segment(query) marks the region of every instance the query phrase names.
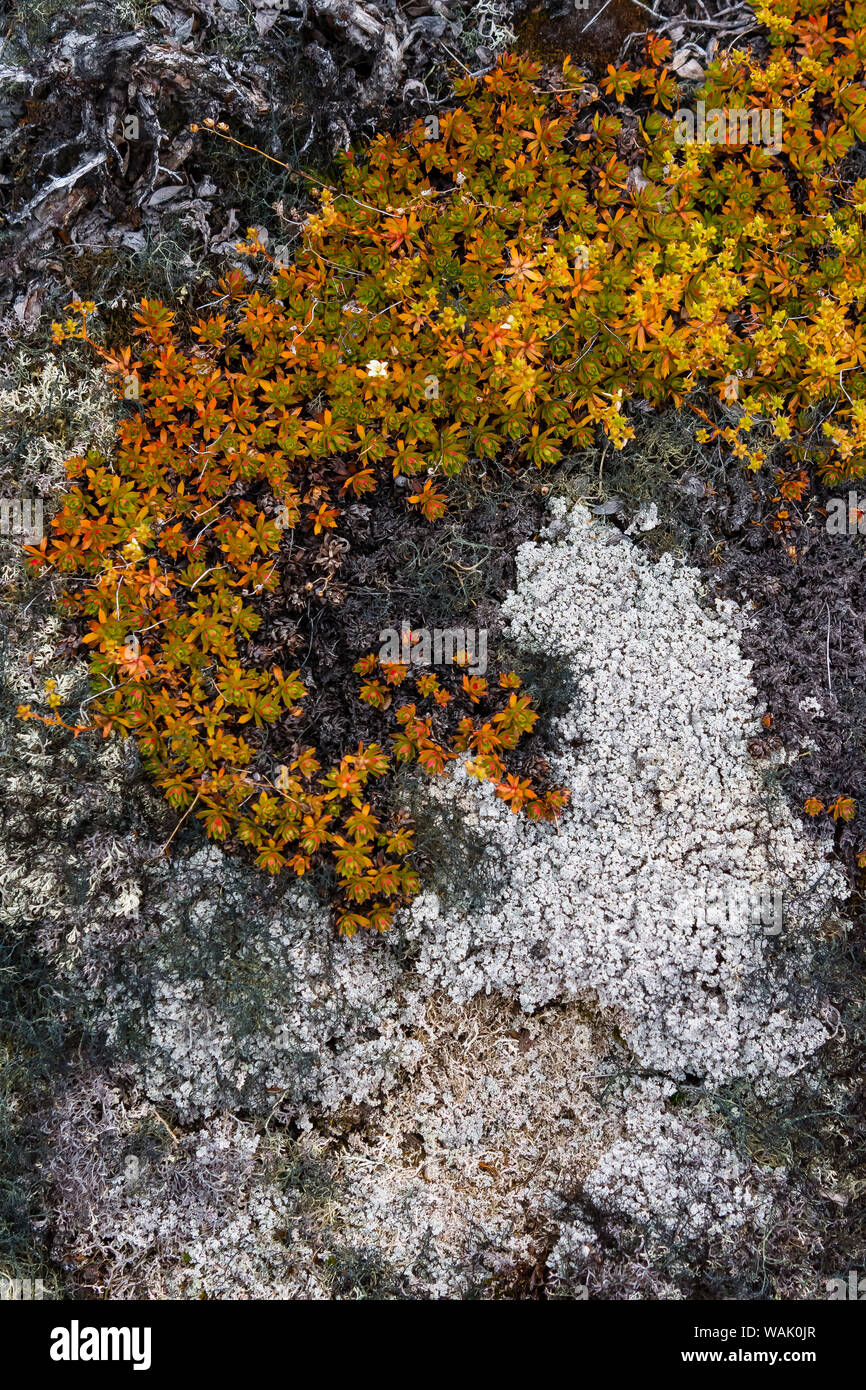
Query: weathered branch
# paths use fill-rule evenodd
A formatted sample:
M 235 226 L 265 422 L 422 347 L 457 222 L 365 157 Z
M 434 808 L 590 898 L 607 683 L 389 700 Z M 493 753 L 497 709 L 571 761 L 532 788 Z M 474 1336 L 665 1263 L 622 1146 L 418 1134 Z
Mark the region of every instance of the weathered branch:
M 98 151 L 87 154 L 81 163 L 66 175 L 55 177 L 20 209 L 10 217 L 10 222 L 23 222 L 46 198 L 63 189 L 72 186 L 107 160 L 106 151 Z

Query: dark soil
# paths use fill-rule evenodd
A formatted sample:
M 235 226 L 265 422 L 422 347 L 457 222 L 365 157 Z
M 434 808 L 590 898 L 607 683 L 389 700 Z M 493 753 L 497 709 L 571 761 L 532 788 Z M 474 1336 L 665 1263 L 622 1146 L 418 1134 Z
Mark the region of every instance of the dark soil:
M 287 643 L 309 689 L 303 722 L 292 721 L 290 731 L 295 744 L 315 744 L 324 761 L 335 761 L 361 739 L 382 741 L 385 731 L 394 727 L 392 711 L 381 713 L 358 701 L 361 679 L 352 669 L 360 657 L 380 650 L 385 629 L 456 628 L 487 629 L 489 680 L 495 682 L 500 660 L 515 655 L 502 650 L 498 605 L 515 582 L 515 557 L 518 546 L 538 533 L 546 500 L 539 482 L 490 464 L 485 475 L 449 485 L 450 514 L 432 526 L 405 503 L 408 489 L 384 478 L 371 498 L 348 506 L 341 520 L 340 538 L 348 548 L 334 552 L 338 603 L 311 597 L 293 619 Z M 322 571 L 330 542 L 316 538 L 284 572 L 283 592 L 268 601 L 262 632 L 284 624 L 289 595 L 304 594 L 304 584 L 297 585 L 295 574 Z M 437 713 L 443 735 L 454 721 L 447 708 Z M 410 683 L 395 692 L 397 704 L 415 697 Z M 450 685 L 447 668 L 436 667 L 436 674 Z
M 560 63 L 567 54 L 576 64 L 597 78 L 604 75 L 608 64 L 616 64 L 621 48 L 631 34 L 645 36 L 651 23 L 650 17 L 630 0 L 612 0 L 603 8 L 603 0 L 590 0 L 586 9 L 575 9 L 572 0 L 565 0 L 560 4 L 533 8 L 521 22 L 518 35 L 520 48 L 541 60 Z

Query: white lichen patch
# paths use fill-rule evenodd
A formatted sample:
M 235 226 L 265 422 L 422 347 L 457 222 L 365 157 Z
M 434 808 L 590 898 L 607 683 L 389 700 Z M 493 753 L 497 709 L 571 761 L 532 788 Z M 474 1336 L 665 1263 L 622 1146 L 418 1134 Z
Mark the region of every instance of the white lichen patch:
M 259 1134 L 253 1124 L 224 1113 L 189 1134 L 172 1130 L 163 1116 L 145 1098 L 125 1096 L 118 1087 L 92 1076 L 63 1093 L 52 1116 L 52 1171 L 60 1192 L 56 1247 L 78 1266 L 82 1284 L 116 1299 L 281 1298 L 326 1296 L 311 1262 L 286 1246 L 286 1223 L 292 1207 L 280 1189 L 280 1144 Z
M 373 1241 L 406 1287 L 436 1298 L 461 1297 L 470 1287 L 487 1286 L 517 1264 L 533 1264 L 549 1227 L 548 1193 L 579 1184 L 621 1132 L 618 1106 L 602 1104 L 604 1032 L 577 1005 L 529 1016 L 495 995 L 458 1005 L 444 998 L 429 1000 L 424 1017 L 425 1051 L 411 1079 L 385 1097 L 371 1135 L 354 1135 L 339 1161 L 340 1192 L 335 1201 L 335 1216 L 347 1242 L 362 1246 Z
M 421 948 L 420 973 L 464 1000 L 480 990 L 503 990 L 531 1010 L 552 1001 L 593 996 L 617 1017 L 640 1065 L 710 1079 L 793 1073 L 827 1036 L 823 1023 L 788 1005 L 789 946 L 815 928 L 842 879 L 826 860 L 829 847 L 808 838 L 781 798 L 766 789 L 746 741 L 759 725 L 749 664 L 741 655 L 730 609 L 719 603 L 714 617 L 702 606 L 698 574 L 666 556 L 654 564 L 628 540 L 578 506 L 569 515 L 561 501 L 543 541 L 522 546 L 518 556 L 518 590 L 505 601 L 513 637 L 543 652 L 570 659 L 577 679 L 577 699 L 558 723 L 559 750 L 551 765 L 554 778 L 569 788 L 571 801 L 557 830 L 513 815 L 488 784 L 476 785 L 462 768 L 436 795 L 458 798 L 470 823 L 499 846 L 507 872 L 494 901 L 478 912 L 443 911 L 432 893 L 417 900 L 408 916 Z M 756 917 L 754 901 L 771 902 L 780 893 L 784 925 L 772 914 Z
M 328 911 L 300 884 L 268 909 L 259 908 L 245 920 L 244 940 L 237 945 L 228 968 L 196 962 L 191 950 L 178 971 L 176 943 L 173 957 L 155 952 L 150 968 L 147 1007 L 132 997 L 128 980 L 114 989 L 107 1005 L 113 1033 L 138 1013 L 148 1039 L 138 1062 L 147 1093 L 155 1100 L 167 1100 L 185 1121 L 231 1106 L 274 1111 L 309 1130 L 313 1115 L 375 1100 L 402 1071 L 420 1063 L 424 1046 L 415 1033 L 420 1020 L 417 987 L 405 979 L 393 955 L 365 939 L 342 940 L 335 937 Z M 235 877 L 220 848 L 210 845 L 188 859 L 183 872 L 194 888 L 181 904 L 191 932 L 189 946 L 208 937 L 215 911 L 227 922 L 233 909 L 242 915 L 244 879 Z M 217 905 L 202 885 L 218 883 L 226 891 Z M 247 1008 L 238 1008 L 245 989 Z
M 112 1296 L 267 1298 L 383 1296 L 438 1298 L 518 1295 L 535 1273 L 563 1296 L 602 1295 L 605 1252 L 597 1229 L 577 1210 L 620 1224 L 639 1223 L 648 1257 L 663 1262 L 666 1246 L 709 1239 L 718 1251 L 753 1247 L 771 1218 L 782 1177 L 740 1158 L 702 1106 L 683 1114 L 669 1108 L 673 1084 L 635 1079 L 623 1071 L 624 1056 L 612 1058 L 601 1022 L 574 1004 L 529 1017 L 497 995 L 457 1005 L 443 997 L 429 1000 L 423 1017 L 424 1051 L 410 1078 L 392 1088 L 362 1126 L 343 1113 L 292 1143 L 279 1128 L 258 1127 L 227 1112 L 208 1118 L 192 1132 L 170 1131 L 159 1107 L 142 1095 L 126 1096 L 94 1077 L 68 1090 L 52 1116 L 52 1170 L 61 1193 L 58 1247 L 78 1264 L 94 1268 L 94 1287 L 101 1288 L 103 1251 L 111 1250 Z M 627 1271 L 638 1287 L 653 1271 L 638 1259 Z
M 610 1289 L 609 1255 L 598 1229 L 599 1222 L 608 1226 L 608 1248 L 612 1231 L 640 1231 L 640 1258 L 625 1261 L 617 1276 L 631 1287 L 630 1297 L 677 1298 L 684 1296 L 670 1276 L 671 1253 L 692 1248 L 712 1249 L 716 1264 L 725 1268 L 759 1245 L 784 1200 L 785 1171 L 766 1168 L 737 1153 L 724 1133 L 698 1108 L 683 1113 L 676 1105 L 675 1085 L 656 1078 L 631 1082 L 618 1113 L 622 1131 L 582 1183 L 579 1215 L 562 1203 L 558 1233 L 547 1262 L 550 1293 L 574 1296 L 575 1285 L 584 1287 L 589 1298 Z
M 672 1083 L 652 1080 L 636 1084 L 622 1118 L 624 1132 L 599 1161 L 584 1185 L 584 1195 L 600 1207 L 645 1225 L 651 1225 L 671 1240 L 718 1239 L 748 1223 L 764 1226 L 772 1212 L 773 1174 L 741 1157 L 701 1119 L 669 1111 L 664 1104 L 676 1090 Z
M 13 446 L 7 457 L 14 461 L 15 475 L 3 478 L 4 487 L 16 484 L 44 496 L 67 490 L 68 481 L 64 465 L 67 459 L 92 447 L 108 453 L 114 449 L 119 405 L 107 376 L 100 368 L 90 365 L 75 369 L 48 355 L 35 371 L 29 359 L 22 354 L 6 363 L 7 375 L 0 384 L 0 435 L 4 444 Z

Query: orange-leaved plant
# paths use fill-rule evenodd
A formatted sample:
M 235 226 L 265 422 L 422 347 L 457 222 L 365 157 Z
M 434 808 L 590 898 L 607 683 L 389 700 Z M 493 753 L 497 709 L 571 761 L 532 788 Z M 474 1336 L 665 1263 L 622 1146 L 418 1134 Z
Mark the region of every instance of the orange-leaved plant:
M 67 464 L 74 487 L 31 561 L 88 581 L 65 599 L 67 610 L 88 622 L 96 726 L 137 736 L 148 768 L 175 807 L 195 810 L 211 837 L 247 842 L 264 870 L 304 873 L 318 854 L 333 854 L 344 888 L 339 911 L 343 929 L 387 926 L 396 905 L 418 889 L 404 824 L 383 824 L 367 808 L 369 787 L 403 754 L 436 771 L 461 749 L 438 739 L 429 718 L 405 707 L 395 752 L 361 745 L 324 774 L 312 746 L 274 771 L 264 735 L 303 717 L 303 672 L 261 667 L 250 655 L 262 598 L 275 591 L 288 549 L 338 536 L 346 503 L 375 491 L 385 475 L 413 478 L 405 504 L 434 524 L 448 506 L 448 479 L 471 461 L 499 456 L 543 467 L 603 432 L 620 449 L 633 435 L 628 400 L 691 405 L 706 421 L 702 439 L 728 445 L 756 474 L 765 466 L 779 492 L 781 522 L 807 489 L 811 465 L 829 483 L 866 473 L 866 346 L 861 319 L 866 290 L 866 180 L 849 174 L 844 158 L 866 135 L 866 4 L 776 0 L 756 7 L 772 47 L 765 66 L 736 51 L 710 63 L 699 97 L 707 107 L 782 110 L 782 149 L 756 144 L 678 144 L 670 115 L 678 94 L 666 40 L 650 38 L 644 67 L 608 69 L 601 102 L 585 107 L 580 76 L 568 62 L 554 86 L 526 59 L 509 56 L 484 79 L 457 81 L 458 108 L 440 117 L 437 139 L 423 122 L 344 157 L 339 187 L 320 187 L 291 265 L 275 265 L 270 290 L 257 289 L 239 269 L 226 274 L 187 342 L 167 305 L 146 300 L 138 313 L 137 346 L 104 355 L 107 369 L 135 387 L 139 408 L 120 424 L 116 462 L 92 452 Z M 504 769 L 503 754 L 516 725 L 468 716 L 462 748 L 512 805 L 556 815 L 561 806 Z M 54 339 L 86 338 L 93 305 L 78 305 Z M 268 257 L 260 235 L 252 230 L 242 248 L 252 257 Z M 643 116 L 626 124 L 616 105 L 627 101 Z M 359 882 L 378 886 L 358 908 Z M 317 602 L 333 599 L 308 582 Z M 479 689 L 461 691 L 472 709 Z

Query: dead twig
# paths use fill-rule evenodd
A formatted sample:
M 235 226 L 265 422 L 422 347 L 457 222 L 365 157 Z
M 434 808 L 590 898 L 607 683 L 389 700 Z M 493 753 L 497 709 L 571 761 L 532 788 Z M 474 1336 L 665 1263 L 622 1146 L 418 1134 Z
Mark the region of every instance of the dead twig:
M 106 162 L 107 154 L 104 150 L 87 154 L 79 165 L 65 175 L 55 177 L 17 212 L 9 220 L 13 222 L 20 222 L 26 220 L 39 204 L 56 192 L 73 185 L 86 175 Z

